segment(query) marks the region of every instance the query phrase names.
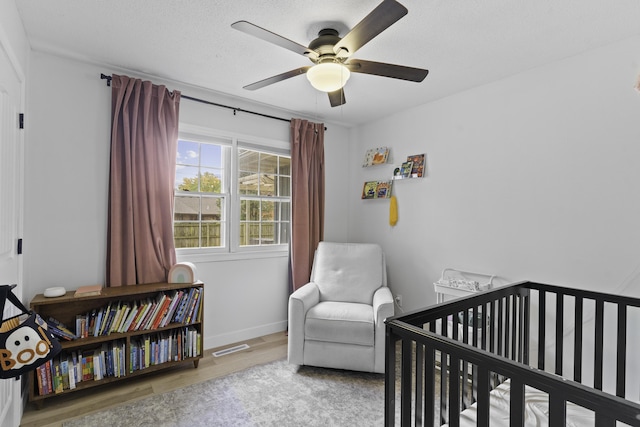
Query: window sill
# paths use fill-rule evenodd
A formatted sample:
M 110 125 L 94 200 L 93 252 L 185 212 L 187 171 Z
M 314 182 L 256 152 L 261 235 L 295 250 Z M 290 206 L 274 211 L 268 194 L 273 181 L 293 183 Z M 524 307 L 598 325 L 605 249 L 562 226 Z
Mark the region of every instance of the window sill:
M 285 258 L 289 256 L 289 249 L 267 250 L 253 251 L 249 250 L 231 253 L 225 252 L 210 253 L 198 252 L 191 252 L 177 249 L 176 254 L 177 262 L 192 262 L 197 263 L 220 262 L 257 259 L 276 258 Z

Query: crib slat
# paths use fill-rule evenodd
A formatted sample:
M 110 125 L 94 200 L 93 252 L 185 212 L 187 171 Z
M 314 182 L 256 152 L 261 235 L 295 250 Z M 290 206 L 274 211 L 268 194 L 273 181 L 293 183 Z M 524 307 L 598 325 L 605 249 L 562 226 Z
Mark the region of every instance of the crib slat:
M 511 314 L 511 329 L 513 336 L 511 340 L 511 359 L 515 361 L 517 358 L 517 339 L 518 315 L 519 300 L 518 295 L 513 294 L 512 297 L 513 298 Z
M 489 376 L 490 374 L 486 366 L 481 366 L 478 370 L 477 381 L 478 379 L 477 396 L 477 427 L 487 427 L 490 425 L 489 420 L 490 411 L 489 398 L 490 387 L 489 386 Z
M 424 363 L 423 361 L 424 345 L 416 342 L 415 361 L 415 367 L 416 371 L 415 376 L 415 421 L 414 425 L 422 425 L 422 410 L 423 382 L 424 374 L 423 376 Z
M 524 426 L 524 383 L 520 380 L 512 377 L 510 387 L 510 426 Z
M 614 427 L 616 424 L 615 420 L 611 418 L 605 416 L 597 412 L 596 411 L 595 418 L 595 425 L 599 427 Z
M 596 300 L 595 328 L 594 363 L 594 388 L 602 391 L 603 377 L 603 355 L 604 351 L 603 342 L 603 333 L 604 325 L 603 327 L 604 300 Z
M 423 424 L 427 427 L 433 426 L 435 414 L 434 408 L 435 402 L 435 371 L 436 367 L 435 360 L 435 349 L 425 348 L 425 358 L 424 362 L 425 376 L 424 410 L 424 417 L 425 423 Z
M 549 393 L 548 397 L 549 401 L 549 427 L 564 427 L 566 424 L 566 400 L 558 393 Z
M 504 342 L 505 340 L 504 349 L 504 356 L 509 357 L 510 340 L 511 334 L 510 330 L 511 316 L 510 317 L 511 311 L 511 297 L 510 295 L 505 298 L 505 321 Z
M 625 398 L 625 394 L 626 362 L 626 351 L 627 347 L 626 343 L 627 327 L 627 305 L 619 303 L 618 308 L 617 343 L 616 349 L 618 349 L 617 356 L 616 381 L 616 395 Z
M 524 319 L 523 347 L 523 363 L 527 365 L 530 363 L 529 358 L 530 344 L 529 346 L 530 338 L 530 297 L 528 289 L 527 291 L 527 295 L 524 296 L 525 302 L 523 313 Z
M 401 359 L 401 401 L 400 405 L 401 421 L 401 425 L 404 427 L 408 427 L 411 425 L 412 383 L 412 341 L 408 340 L 402 340 L 401 350 L 402 348 Z
M 395 412 L 396 380 L 396 344 L 400 336 L 395 335 L 387 326 L 385 341 L 385 409 L 384 422 L 385 426 L 393 426 L 395 423 Z
M 489 352 L 495 352 L 495 337 L 496 329 L 495 331 L 496 319 L 496 308 L 495 299 L 490 302 L 489 320 L 490 318 L 489 329 Z
M 580 296 L 575 296 L 575 318 L 574 323 L 575 327 L 574 334 L 574 381 L 581 382 L 582 376 L 582 349 L 583 327 L 583 298 Z
M 449 368 L 450 372 L 448 410 L 449 408 L 449 427 L 460 427 L 460 359 L 454 355 L 450 355 L 450 363 Z
M 497 347 L 497 354 L 501 356 L 503 355 L 502 349 L 503 337 L 503 297 L 498 300 L 498 313 L 497 322 L 498 326 L 497 339 L 498 340 Z
M 481 334 L 480 338 L 481 340 L 481 344 L 480 348 L 484 350 L 486 350 L 487 335 L 487 327 L 488 329 L 487 320 L 487 306 L 485 303 L 482 307 L 481 316 Z
M 564 297 L 561 293 L 556 293 L 556 311 L 555 315 L 556 329 L 555 336 L 556 341 L 555 348 L 555 373 L 558 375 L 562 375 L 563 367 L 563 347 L 564 325 Z
M 445 424 L 447 421 L 444 411 L 446 407 L 448 376 L 449 369 L 448 362 L 448 357 L 446 353 L 442 352 L 440 354 L 441 370 L 440 393 L 440 424 Z
M 538 331 L 538 369 L 543 370 L 545 369 L 545 344 L 546 322 L 546 291 L 542 290 L 539 290 L 539 297 L 538 322 L 539 326 Z

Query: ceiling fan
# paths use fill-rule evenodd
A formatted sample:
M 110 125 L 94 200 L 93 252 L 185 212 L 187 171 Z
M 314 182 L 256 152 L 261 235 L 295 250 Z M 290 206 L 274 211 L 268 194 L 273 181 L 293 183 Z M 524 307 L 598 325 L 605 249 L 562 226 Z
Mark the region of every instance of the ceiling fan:
M 356 51 L 409 12 L 404 6 L 394 0 L 385 0 L 371 12 L 341 39 L 337 30 L 330 28 L 320 30 L 317 38 L 311 41 L 307 47 L 246 21 L 239 21 L 232 24 L 233 28 L 284 48 L 309 58 L 314 65 L 302 67 L 255 82 L 244 87 L 244 89 L 255 90 L 305 73 L 313 87 L 321 91 L 327 92 L 332 108 L 346 103 L 343 86 L 349 78 L 351 72 L 375 75 L 417 82 L 422 82 L 429 70 L 385 63 L 361 60 L 351 57 Z

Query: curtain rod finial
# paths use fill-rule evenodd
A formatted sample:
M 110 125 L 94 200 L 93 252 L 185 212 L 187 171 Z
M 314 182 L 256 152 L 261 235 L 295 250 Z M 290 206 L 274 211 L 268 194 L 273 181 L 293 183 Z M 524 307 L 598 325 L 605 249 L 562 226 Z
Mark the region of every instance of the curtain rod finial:
M 111 76 L 108 76 L 102 73 L 101 72 L 100 78 L 103 79 L 107 80 L 107 86 L 111 86 L 111 82 L 112 78 Z

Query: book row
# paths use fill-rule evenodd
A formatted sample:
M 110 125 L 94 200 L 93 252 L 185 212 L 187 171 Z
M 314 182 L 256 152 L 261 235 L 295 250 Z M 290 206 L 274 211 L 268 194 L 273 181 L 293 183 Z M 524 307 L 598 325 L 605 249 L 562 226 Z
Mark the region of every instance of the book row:
M 117 377 L 124 376 L 126 371 L 125 362 L 125 340 L 119 340 L 103 344 L 100 348 L 74 351 L 55 358 L 37 368 L 35 373 L 37 380 L 39 395 L 57 394 L 66 390 L 75 389 L 80 382 L 85 381 L 100 380 L 106 377 Z
M 201 335 L 194 327 L 189 327 L 182 329 L 169 331 L 153 335 L 145 335 L 131 339 L 130 361 L 130 372 L 144 369 L 154 365 L 162 364 L 168 362 L 176 362 L 201 355 Z
M 202 302 L 202 290 L 196 287 L 186 289 L 182 289 L 169 292 L 161 292 L 156 297 L 137 301 L 114 301 L 103 307 L 81 315 L 76 316 L 75 337 L 60 336 L 65 339 L 85 338 L 91 336 L 95 337 L 105 335 L 135 331 L 154 330 L 166 326 L 171 323 L 189 324 L 199 319 Z M 52 332 L 56 334 L 55 328 Z M 61 329 L 59 324 L 57 329 Z
M 152 366 L 174 361 L 180 361 L 201 355 L 201 334 L 192 326 L 154 334 L 146 334 L 132 339 L 128 350 L 124 339 L 104 343 L 98 348 L 67 352 L 47 362 L 36 369 L 35 373 L 37 380 L 38 392 L 41 396 L 60 393 L 77 388 L 82 381 L 97 381 L 111 377 L 123 377 L 136 371 L 142 370 Z

